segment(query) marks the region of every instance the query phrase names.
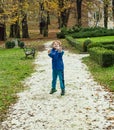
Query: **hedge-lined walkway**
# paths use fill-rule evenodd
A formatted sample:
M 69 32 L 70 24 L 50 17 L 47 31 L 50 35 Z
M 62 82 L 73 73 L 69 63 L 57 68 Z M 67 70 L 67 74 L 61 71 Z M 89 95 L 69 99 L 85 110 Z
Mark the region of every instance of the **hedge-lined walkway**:
M 47 51 L 51 42 L 45 43 L 46 50 L 42 52 L 41 51 L 35 61 L 36 67 L 36 72 L 32 74 L 33 75 L 23 82 L 31 88 L 19 94 L 19 100 L 10 110 L 7 120 L 3 122 L 0 130 L 110 130 L 114 129 L 114 103 L 111 98 L 111 93 L 107 92 L 99 85 L 94 81 L 86 66 L 81 62 L 82 57 L 87 56 L 83 54 L 72 54 L 66 51 L 64 56 L 65 70 L 66 95 L 61 97 L 60 92 L 59 84 L 57 84 L 57 92 L 50 96 L 49 92 L 51 87 L 51 59 L 47 55 Z

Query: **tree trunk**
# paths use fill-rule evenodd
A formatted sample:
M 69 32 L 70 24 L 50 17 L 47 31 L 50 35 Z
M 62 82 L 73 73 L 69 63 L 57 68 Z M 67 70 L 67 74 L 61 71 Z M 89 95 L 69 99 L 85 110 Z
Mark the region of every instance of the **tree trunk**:
M 69 19 L 70 9 L 66 9 L 68 10 L 64 10 L 64 12 L 61 12 L 61 27 L 67 27 L 68 19 Z
M 83 0 L 76 0 L 77 10 L 77 24 L 80 28 L 82 24 L 81 19 L 82 15 L 81 11 L 82 3 Z
M 108 28 L 108 4 L 106 3 L 104 3 L 104 27 L 107 28 Z
M 20 38 L 20 27 L 18 22 L 16 22 L 15 27 L 15 36 L 16 38 Z
M 113 24 L 114 22 L 114 0 L 112 0 L 112 12 Z
M 6 38 L 6 28 L 5 24 L 0 23 L 0 41 L 4 41 Z
M 69 7 L 68 9 L 66 9 L 60 12 L 60 17 L 59 15 L 58 20 L 59 28 L 66 27 L 67 27 L 69 17 L 70 11 Z M 59 6 L 60 10 L 64 8 L 65 4 L 64 6 L 64 0 L 58 0 L 59 4 Z
M 47 19 L 45 23 L 44 30 L 44 34 L 43 35 L 44 37 L 48 37 L 48 31 L 49 19 L 49 12 L 47 12 Z
M 27 19 L 27 14 L 26 14 L 23 19 L 22 22 L 22 38 L 29 38 L 28 28 Z
M 17 21 L 15 24 L 10 25 L 10 37 L 15 38 L 20 38 L 20 27 Z
M 45 24 L 43 36 L 46 37 L 48 37 L 48 22 L 47 20 Z
M 50 24 L 50 15 L 48 10 L 47 15 L 47 22 L 49 26 Z

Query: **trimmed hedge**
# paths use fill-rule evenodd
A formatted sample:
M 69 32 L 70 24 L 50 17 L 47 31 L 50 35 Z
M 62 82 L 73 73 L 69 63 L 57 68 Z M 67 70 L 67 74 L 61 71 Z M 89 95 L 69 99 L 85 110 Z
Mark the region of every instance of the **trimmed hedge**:
M 109 44 L 107 45 L 103 45 L 102 47 L 106 49 L 113 50 L 114 52 L 114 44 Z
M 88 50 L 89 48 L 98 47 L 102 47 L 102 43 L 100 42 L 94 42 L 96 43 L 92 43 L 88 45 Z
M 79 32 L 75 32 L 71 34 L 70 35 L 74 38 L 83 38 L 92 37 L 105 36 L 113 36 L 114 34 L 114 30 L 110 29 L 105 29 L 107 30 L 101 30 L 103 31 L 99 30 L 89 31 L 83 32 L 82 30 Z
M 5 47 L 8 48 L 13 48 L 17 46 L 21 48 L 22 48 L 26 45 L 25 44 L 23 41 L 17 40 L 13 39 L 15 40 L 7 41 L 5 43 Z
M 18 45 L 20 48 L 24 48 L 25 44 L 23 41 L 18 41 Z
M 83 46 L 83 44 L 79 42 L 75 39 L 70 36 L 66 36 L 66 40 L 73 46 L 77 49 L 81 51 L 84 51 Z
M 65 27 L 61 29 L 61 32 L 57 33 L 57 38 L 65 38 L 66 35 L 72 36 L 74 38 L 85 38 L 90 37 L 105 36 L 113 36 L 114 34 L 114 29 L 108 29 L 101 27 L 86 27 L 88 28 L 73 26 L 75 27 L 73 27 L 69 29 Z
M 113 65 L 114 63 L 114 51 L 105 49 L 106 48 L 98 47 L 94 47 L 89 49 L 90 57 L 94 60 L 100 65 L 103 67 L 107 67 Z
M 6 41 L 5 44 L 5 48 L 9 48 L 8 49 L 10 48 L 14 48 L 15 46 L 15 42 L 13 41 Z
M 104 42 L 92 42 L 92 43 L 88 45 L 88 50 L 89 48 L 98 47 L 102 47 L 108 49 L 112 49 L 113 51 L 114 46 L 113 48 L 114 44 L 114 41 L 106 42 L 108 41 Z
M 89 39 L 88 39 L 86 40 L 85 40 L 83 44 L 83 48 L 84 52 L 87 52 L 88 50 L 88 45 L 93 42 Z
M 92 43 L 93 42 L 89 39 L 85 40 L 83 43 L 78 41 L 72 37 L 70 36 L 66 36 L 66 40 L 73 46 L 77 49 L 82 52 L 87 52 L 88 50 L 88 45 Z

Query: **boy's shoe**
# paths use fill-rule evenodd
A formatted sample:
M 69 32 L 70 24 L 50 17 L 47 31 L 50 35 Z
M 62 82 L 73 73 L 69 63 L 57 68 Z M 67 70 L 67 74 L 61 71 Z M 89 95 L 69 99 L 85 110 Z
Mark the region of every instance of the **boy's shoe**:
M 50 94 L 52 94 L 56 92 L 57 90 L 52 88 L 50 92 Z
M 65 95 L 65 90 L 63 90 L 65 89 L 61 90 L 61 96 Z

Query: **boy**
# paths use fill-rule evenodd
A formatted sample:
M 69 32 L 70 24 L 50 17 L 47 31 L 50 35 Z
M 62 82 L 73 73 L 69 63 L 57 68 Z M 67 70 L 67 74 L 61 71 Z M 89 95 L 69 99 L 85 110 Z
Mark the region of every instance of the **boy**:
M 64 79 L 64 65 L 62 57 L 64 53 L 64 51 L 63 51 L 61 46 L 61 42 L 57 40 L 55 40 L 52 44 L 52 49 L 48 51 L 48 57 L 49 55 L 52 59 L 52 88 L 50 92 L 50 94 L 52 94 L 57 91 L 56 89 L 56 85 L 57 77 L 59 76 L 60 85 L 61 91 L 61 96 L 65 94 L 65 90 Z

